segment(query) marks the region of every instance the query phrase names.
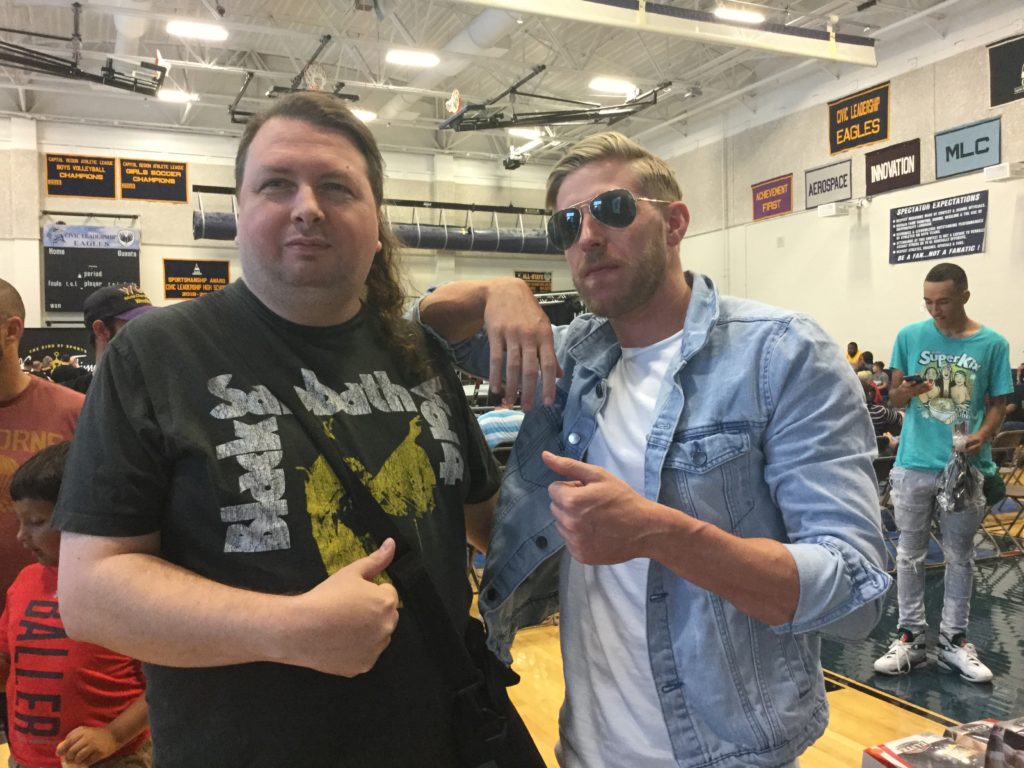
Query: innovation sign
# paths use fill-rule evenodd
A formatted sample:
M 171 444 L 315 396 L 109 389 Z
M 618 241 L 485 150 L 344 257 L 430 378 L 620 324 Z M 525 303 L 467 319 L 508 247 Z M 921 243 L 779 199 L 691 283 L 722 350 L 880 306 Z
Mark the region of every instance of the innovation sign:
M 805 188 L 806 208 L 810 209 L 828 203 L 852 199 L 852 190 L 851 159 L 840 162 L 805 172 Z
M 866 173 L 866 194 L 870 196 L 897 189 L 920 184 L 920 168 L 921 164 L 920 139 L 909 140 L 872 152 L 865 154 Z
M 976 170 L 1000 163 L 1000 149 L 1001 121 L 1000 117 L 994 117 L 935 134 L 936 178 L 943 178 Z

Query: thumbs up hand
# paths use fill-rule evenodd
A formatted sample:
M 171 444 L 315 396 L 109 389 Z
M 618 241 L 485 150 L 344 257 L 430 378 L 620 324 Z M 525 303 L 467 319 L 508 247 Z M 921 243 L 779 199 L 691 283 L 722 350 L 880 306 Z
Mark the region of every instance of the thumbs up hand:
M 567 479 L 550 484 L 551 511 L 558 529 L 573 557 L 581 563 L 593 565 L 620 563 L 638 557 L 650 557 L 652 536 L 657 536 L 657 505 L 635 492 L 629 485 L 602 468 L 544 451 L 541 457 L 547 467 Z

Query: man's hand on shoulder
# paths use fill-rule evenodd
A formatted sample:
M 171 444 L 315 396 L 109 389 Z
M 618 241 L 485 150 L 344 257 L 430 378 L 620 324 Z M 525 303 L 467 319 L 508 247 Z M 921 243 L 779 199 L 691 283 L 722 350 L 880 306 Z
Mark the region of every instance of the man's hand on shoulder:
M 543 386 L 542 399 L 545 406 L 554 403 L 555 381 L 560 372 L 555 354 L 553 336 L 550 321 L 525 282 L 517 278 L 502 278 L 488 282 L 484 318 L 490 349 L 490 364 L 489 383 L 492 390 L 503 393 L 505 402 L 511 406 L 518 398 L 517 393 L 521 393 L 522 405 L 526 411 L 533 407 L 539 376 Z
M 396 550 L 394 540 L 388 539 L 376 551 L 338 571 L 308 592 L 294 598 L 292 626 L 279 628 L 283 644 L 281 662 L 306 667 L 330 674 L 352 677 L 369 671 L 389 643 L 398 621 L 398 594 L 391 584 L 376 584 L 373 580 L 389 566 Z

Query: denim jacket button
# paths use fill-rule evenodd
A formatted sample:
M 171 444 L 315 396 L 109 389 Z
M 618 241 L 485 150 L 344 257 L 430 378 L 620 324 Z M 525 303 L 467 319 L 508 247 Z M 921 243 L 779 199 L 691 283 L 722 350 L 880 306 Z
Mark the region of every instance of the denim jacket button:
M 540 549 L 546 549 L 548 545 L 548 539 L 544 536 L 538 536 L 534 539 L 536 546 Z
M 568 437 L 568 442 L 573 445 L 577 445 L 580 441 L 580 435 L 577 433 L 571 433 Z
M 703 466 L 707 461 L 707 454 L 702 450 L 698 449 L 693 452 L 692 457 L 694 463 L 698 466 Z
M 485 597 L 488 602 L 493 602 L 497 597 L 497 592 L 493 587 L 486 590 Z

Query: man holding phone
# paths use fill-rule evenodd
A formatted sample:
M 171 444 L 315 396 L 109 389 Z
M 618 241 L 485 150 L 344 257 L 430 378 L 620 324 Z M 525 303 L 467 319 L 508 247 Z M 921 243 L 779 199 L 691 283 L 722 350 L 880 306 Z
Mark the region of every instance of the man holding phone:
M 932 519 L 936 512 L 937 478 L 956 449 L 970 457 L 970 463 L 986 476 L 996 473 L 990 443 L 1003 418 L 1007 396 L 1012 390 L 1007 341 L 1002 335 L 968 317 L 964 307 L 970 297 L 966 273 L 956 264 L 942 263 L 929 270 L 924 283 L 924 304 L 931 318 L 903 327 L 897 336 L 892 357 L 891 406 L 907 408 L 896 463 L 890 477 L 896 525 L 900 532 L 897 550 L 897 587 L 899 611 L 898 633 L 887 652 L 873 663 L 876 672 L 893 675 L 904 674 L 927 661 L 924 567 Z M 978 659 L 975 646 L 966 639 L 973 580 L 973 538 L 984 512 L 984 500 L 980 486 L 965 507 L 941 513 L 942 546 L 945 559 L 944 598 L 936 660 L 941 669 L 957 672 L 967 682 L 986 683 L 992 679 L 992 671 Z

